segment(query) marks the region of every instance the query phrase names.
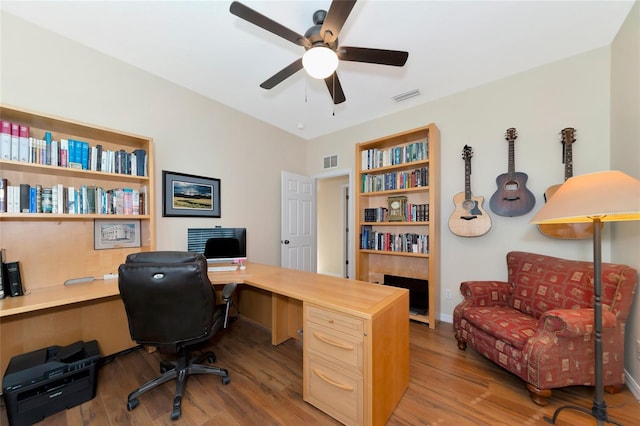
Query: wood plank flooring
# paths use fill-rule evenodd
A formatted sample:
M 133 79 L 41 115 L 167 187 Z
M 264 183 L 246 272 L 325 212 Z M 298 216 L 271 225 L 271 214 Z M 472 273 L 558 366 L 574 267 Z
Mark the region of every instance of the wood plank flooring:
M 159 374 L 159 354 L 139 350 L 117 358 L 100 369 L 96 399 L 45 418 L 40 424 L 48 426 L 105 425 L 261 425 L 335 425 L 339 423 L 302 400 L 302 341 L 291 340 L 277 347 L 270 345 L 270 331 L 246 318 L 242 318 L 210 342 L 218 359 L 216 364 L 230 370 L 231 383 L 225 387 L 216 376 L 190 376 L 186 388 L 181 419 L 172 423 L 170 419 L 174 382 L 167 383 L 141 396 L 139 406 L 130 412 L 125 408 L 128 392 Z M 436 330 L 431 330 L 419 323 L 411 323 L 411 378 L 409 387 L 387 425 L 456 425 L 547 425 L 542 416 L 551 415 L 557 407 L 569 404 L 591 409 L 593 392 L 591 388 L 573 387 L 555 391 L 547 407 L 539 407 L 531 402 L 521 380 L 493 364 L 470 348 L 463 352 L 457 349 L 451 324 L 439 323 Z M 640 425 L 640 405 L 626 387 L 623 392 L 615 395 L 605 393 L 609 417 L 626 426 Z M 558 426 L 593 425 L 597 422 L 591 417 L 576 411 L 564 410 L 556 421 Z M 0 426 L 8 425 L 4 402 L 0 411 Z

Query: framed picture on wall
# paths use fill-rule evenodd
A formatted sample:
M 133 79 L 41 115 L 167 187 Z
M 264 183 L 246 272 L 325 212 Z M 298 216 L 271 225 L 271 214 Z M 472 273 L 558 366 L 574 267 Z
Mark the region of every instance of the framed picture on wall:
M 94 249 L 98 250 L 103 249 L 110 249 L 130 247 L 141 247 L 141 220 L 94 220 L 94 221 Z
M 162 174 L 163 178 L 163 216 L 168 217 L 208 217 L 221 218 L 220 190 L 221 184 L 220 179 L 167 171 L 163 170 Z

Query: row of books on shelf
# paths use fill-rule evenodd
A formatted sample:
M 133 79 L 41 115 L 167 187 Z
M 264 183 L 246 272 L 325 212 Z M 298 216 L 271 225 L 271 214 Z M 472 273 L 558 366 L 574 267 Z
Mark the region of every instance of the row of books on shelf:
M 38 185 L 21 184 L 14 186 L 8 185 L 7 179 L 0 179 L 0 213 L 41 213 L 64 214 L 91 214 L 144 215 L 148 210 L 145 185 L 138 189 L 128 188 L 121 188 L 105 189 L 99 186 L 89 185 L 83 185 L 79 187 L 65 187 L 61 184 L 50 187 L 45 187 Z
M 367 250 L 376 250 L 390 252 L 397 252 L 423 254 L 429 254 L 429 240 L 428 235 L 413 233 L 398 233 L 380 232 L 375 230 L 369 225 L 363 225 L 361 230 L 360 239 L 360 249 Z
M 0 299 L 10 296 L 14 297 L 23 295 L 24 293 L 22 283 L 20 267 L 20 261 L 15 261 L 7 262 L 6 252 L 4 248 L 0 248 Z
M 361 190 L 364 193 L 400 189 L 428 186 L 429 182 L 429 171 L 428 167 L 423 167 L 412 171 L 392 172 L 381 174 L 362 174 Z
M 429 204 L 415 204 L 407 202 L 403 205 L 405 222 L 425 222 L 429 221 Z M 384 207 L 380 207 L 376 208 L 364 208 L 364 222 L 388 222 L 388 208 Z
M 42 139 L 30 136 L 30 127 L 6 121 L 2 121 L 0 137 L 0 159 L 37 164 L 96 171 L 137 176 L 147 176 L 147 152 L 143 149 L 136 149 L 131 152 L 127 152 L 123 149 L 115 151 L 103 149 L 101 143 L 91 147 L 88 142 L 72 139 L 53 140 L 50 132 L 45 132 Z
M 401 164 L 428 159 L 428 139 L 384 149 L 374 148 L 361 151 L 361 170 L 367 170 Z

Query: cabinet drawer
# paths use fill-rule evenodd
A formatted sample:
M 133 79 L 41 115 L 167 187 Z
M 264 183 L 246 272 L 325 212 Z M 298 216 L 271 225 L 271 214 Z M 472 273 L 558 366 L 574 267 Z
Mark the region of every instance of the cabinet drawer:
M 304 400 L 310 403 L 346 425 L 363 425 L 363 377 L 341 368 L 313 354 L 306 354 L 307 361 L 304 373 Z
M 307 341 L 306 351 L 307 350 L 322 354 L 323 356 L 332 358 L 336 361 L 354 369 L 361 374 L 363 373 L 363 338 L 354 336 L 336 331 L 330 328 L 321 326 L 312 322 L 308 322 L 305 330 L 304 337 Z
M 318 308 L 313 306 L 307 305 L 305 308 L 305 321 L 313 322 L 327 328 L 349 334 L 357 337 L 362 338 L 364 331 L 364 322 L 362 319 L 339 313 Z

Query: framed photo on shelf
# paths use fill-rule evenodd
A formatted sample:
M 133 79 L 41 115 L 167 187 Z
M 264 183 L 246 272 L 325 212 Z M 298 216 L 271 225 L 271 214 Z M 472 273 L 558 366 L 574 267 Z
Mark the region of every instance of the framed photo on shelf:
M 103 249 L 111 249 L 120 248 L 141 247 L 141 220 L 108 220 L 96 219 L 94 222 L 94 249 L 98 250 Z
M 208 217 L 221 218 L 220 190 L 221 184 L 220 179 L 173 172 L 163 170 L 162 174 L 163 178 L 163 217 Z

